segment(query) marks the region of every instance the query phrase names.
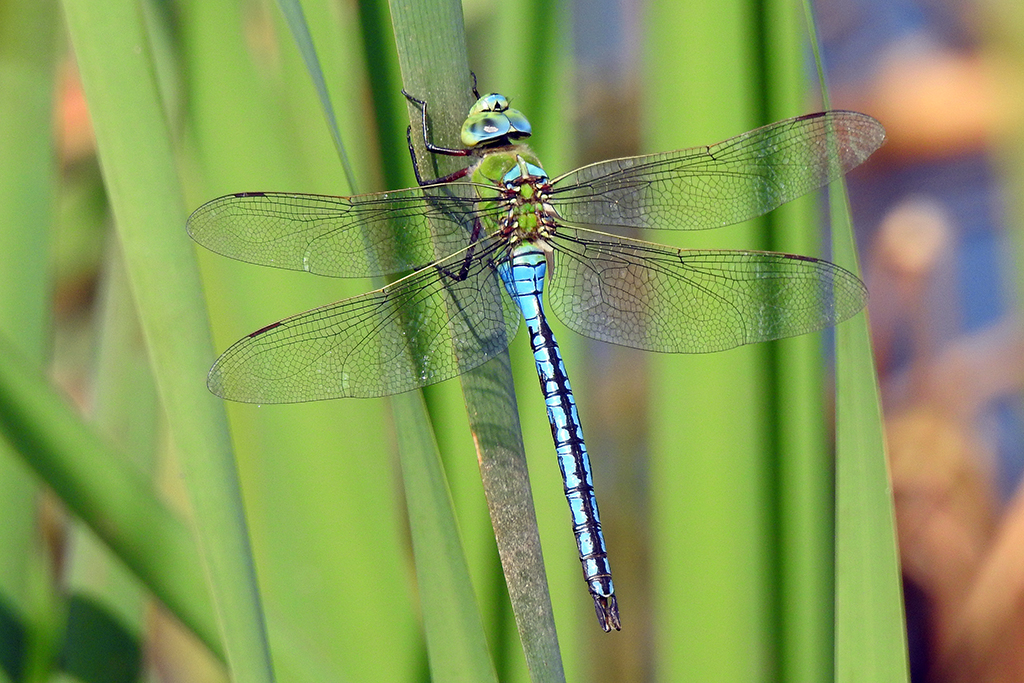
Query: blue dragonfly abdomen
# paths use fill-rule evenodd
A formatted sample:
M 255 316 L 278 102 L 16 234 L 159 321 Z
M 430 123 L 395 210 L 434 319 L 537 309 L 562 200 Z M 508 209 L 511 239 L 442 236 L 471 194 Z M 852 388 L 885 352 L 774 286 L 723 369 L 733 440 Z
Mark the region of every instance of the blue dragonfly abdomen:
M 512 249 L 508 259 L 500 263 L 497 269 L 507 292 L 522 312 L 530 337 L 530 342 L 545 402 L 566 497 L 569 503 L 575 537 L 586 583 L 593 598 L 598 619 L 605 631 L 621 627 L 593 483 L 592 470 L 574 397 L 557 341 L 545 317 L 543 306 L 543 287 L 546 275 L 548 252 L 539 240 L 521 244 Z

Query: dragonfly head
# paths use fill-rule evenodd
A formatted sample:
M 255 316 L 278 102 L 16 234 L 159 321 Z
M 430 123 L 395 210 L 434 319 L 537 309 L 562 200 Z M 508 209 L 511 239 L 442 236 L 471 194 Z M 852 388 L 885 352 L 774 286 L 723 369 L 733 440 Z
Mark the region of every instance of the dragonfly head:
M 469 149 L 509 145 L 512 141 L 531 136 L 532 129 L 526 117 L 518 110 L 510 108 L 508 99 L 502 94 L 492 93 L 479 98 L 472 107 L 462 127 L 461 136 L 462 143 Z

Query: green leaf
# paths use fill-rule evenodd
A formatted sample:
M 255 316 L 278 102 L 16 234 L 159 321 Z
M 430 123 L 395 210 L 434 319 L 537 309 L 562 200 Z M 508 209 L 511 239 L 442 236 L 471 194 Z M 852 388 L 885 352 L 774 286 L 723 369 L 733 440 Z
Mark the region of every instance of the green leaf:
M 151 482 L 101 441 L 44 381 L 31 364 L 0 334 L 0 428 L 7 443 L 19 453 L 38 476 L 60 496 L 61 500 L 103 540 L 158 598 L 215 652 L 220 652 L 220 642 L 195 547 L 187 527 L 156 498 Z
M 899 553 L 896 537 L 895 516 L 886 452 L 879 387 L 865 310 L 838 328 L 836 335 L 836 442 L 835 677 L 837 683 L 860 681 L 910 681 Z M 845 184 L 835 182 L 828 196 L 834 261 L 855 273 L 860 273 Z M 828 96 L 809 2 L 804 2 L 824 104 L 828 107 Z
M 183 229 L 185 214 L 166 113 L 161 99 L 149 47 L 150 43 L 138 4 L 129 0 L 100 3 L 66 0 L 64 8 L 90 110 L 102 168 L 157 385 L 174 445 L 187 474 L 204 566 L 211 588 L 228 665 L 235 678 L 250 681 L 274 680 L 235 463 L 232 454 L 223 404 L 202 386 L 212 349 L 194 250 Z
M 2 5 L 0 24 L 0 117 L 4 132 L 0 136 L 0 254 L 0 329 L 36 368 L 43 368 L 49 350 L 52 240 L 56 216 L 55 201 L 58 174 L 53 134 L 59 16 L 57 3 L 34 0 L 13 0 Z M 53 643 L 45 626 L 51 623 L 50 612 L 59 595 L 45 577 L 45 553 L 38 537 L 38 485 L 5 443 L 0 446 L 0 535 L 0 629 L 0 679 L 22 680 L 23 675 L 39 674 L 51 667 Z

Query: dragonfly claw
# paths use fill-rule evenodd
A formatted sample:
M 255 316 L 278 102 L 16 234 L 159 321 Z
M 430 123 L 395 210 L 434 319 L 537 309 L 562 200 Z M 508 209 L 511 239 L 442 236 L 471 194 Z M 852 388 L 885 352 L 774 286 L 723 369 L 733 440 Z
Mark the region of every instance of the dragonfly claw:
M 605 632 L 609 632 L 613 629 L 617 631 L 621 630 L 621 626 L 616 597 L 614 595 L 608 596 L 593 595 L 597 617 L 600 625 Z

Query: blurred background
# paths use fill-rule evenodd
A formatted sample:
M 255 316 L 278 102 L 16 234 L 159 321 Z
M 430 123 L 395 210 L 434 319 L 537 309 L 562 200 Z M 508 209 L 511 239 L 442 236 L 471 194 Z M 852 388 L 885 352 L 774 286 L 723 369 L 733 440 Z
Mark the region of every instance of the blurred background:
M 1024 341 L 1018 312 L 1024 98 L 1024 11 L 1011 0 L 818 0 L 814 10 L 832 107 L 864 111 L 887 126 L 888 142 L 848 183 L 882 396 L 904 580 L 912 681 L 1024 680 L 1024 500 L 1018 490 L 1024 463 Z M 582 581 L 527 340 L 521 334 L 510 349 L 562 654 L 570 681 L 820 681 L 832 677 L 832 474 L 828 334 L 699 357 L 664 357 L 583 340 L 556 326 L 587 434 L 623 620 L 622 633 L 601 634 Z M 464 13 L 471 61 L 481 92 L 503 91 L 533 122 L 535 148 L 551 175 L 600 159 L 711 143 L 778 119 L 821 109 L 802 7 L 793 2 L 614 0 L 530 3 L 465 0 Z M 7 302 L 3 327 L 108 439 L 154 479 L 161 494 L 187 517 L 188 500 L 163 420 L 124 275 L 84 96 L 56 2 L 0 0 L 0 183 L 7 262 L 0 298 Z M 282 680 L 425 681 L 429 676 L 391 417 L 384 399 L 280 406 L 228 406 L 277 675 Z M 275 4 L 269 0 L 145 0 L 144 11 L 189 210 L 230 191 L 269 190 L 348 194 L 312 87 Z M 5 445 L 0 460 L 4 526 L 0 547 L 0 680 L 217 681 L 224 669 L 62 506 Z M 304 2 L 362 192 L 413 185 L 405 144 L 405 108 L 391 39 L 383 3 Z M 459 386 L 452 381 L 425 390 L 499 679 L 527 680 L 494 542 Z M 200 252 L 216 354 L 250 331 L 298 311 L 367 291 L 369 282 L 331 281 L 240 264 Z M 771 219 L 711 232 L 645 236 L 682 247 L 765 248 L 828 256 L 824 211 L 816 197 Z M 803 368 L 798 401 L 789 399 L 790 361 Z

